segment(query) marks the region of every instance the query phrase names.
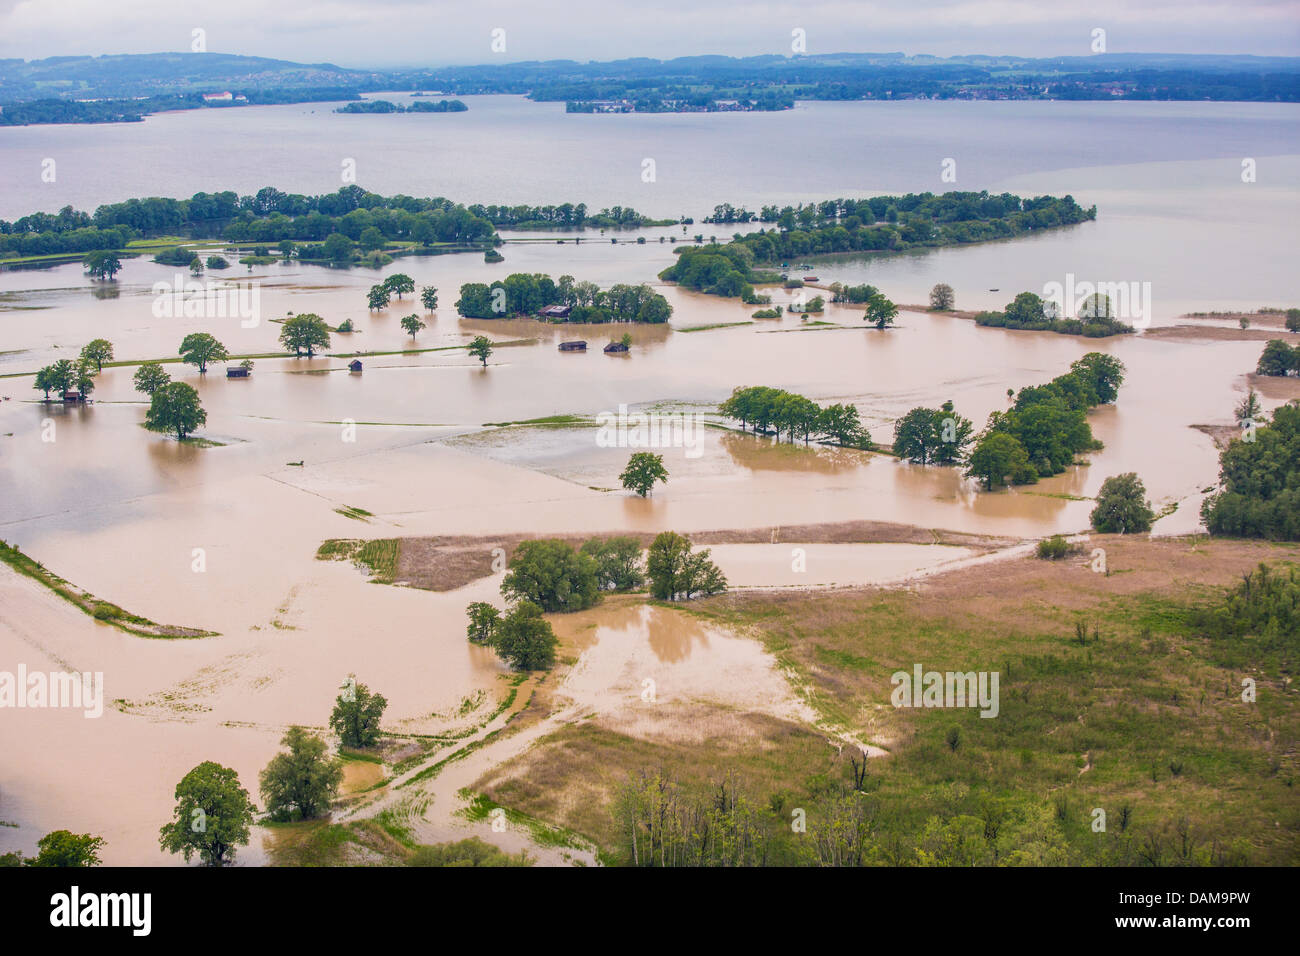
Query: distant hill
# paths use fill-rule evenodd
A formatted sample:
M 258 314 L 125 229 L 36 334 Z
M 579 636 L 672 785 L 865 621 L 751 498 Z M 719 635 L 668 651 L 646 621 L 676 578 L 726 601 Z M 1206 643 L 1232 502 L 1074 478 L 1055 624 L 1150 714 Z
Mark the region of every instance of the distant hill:
M 805 56 L 695 56 L 664 60 L 637 57 L 610 61 L 553 60 L 412 69 L 363 70 L 220 53 L 181 53 L 56 57 L 39 60 L 0 60 L 0 105 L 42 102 L 39 114 L 57 115 L 49 101 L 103 100 L 122 101 L 100 112 L 130 114 L 129 100 L 149 99 L 139 112 L 161 107 L 165 98 L 193 98 L 202 93 L 232 91 L 251 103 L 326 98 L 326 90 L 350 99 L 365 91 L 435 89 L 451 94 L 498 93 L 528 94 L 536 100 L 565 101 L 576 107 L 626 100 L 635 109 L 677 108 L 689 98 L 710 102 L 749 99 L 756 108 L 784 108 L 795 99 L 831 100 L 921 98 L 1027 99 L 1129 99 L 1300 102 L 1300 57 L 1134 53 L 1045 58 L 975 55 L 939 57 L 891 52 L 846 52 Z

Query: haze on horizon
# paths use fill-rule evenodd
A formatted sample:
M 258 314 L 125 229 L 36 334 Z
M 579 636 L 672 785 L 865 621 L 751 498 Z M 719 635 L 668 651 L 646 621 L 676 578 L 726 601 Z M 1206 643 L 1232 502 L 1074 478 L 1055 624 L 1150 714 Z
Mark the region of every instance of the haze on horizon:
M 791 30 L 804 29 L 807 53 L 904 51 L 909 54 L 1047 56 L 1090 55 L 1093 29 L 1106 29 L 1107 52 L 1246 54 L 1287 57 L 1300 54 L 1300 0 L 1100 0 L 1045 3 L 1040 0 L 773 0 L 752 6 L 708 0 L 658 0 L 646 3 L 568 0 L 558 10 L 516 0 L 431 2 L 416 0 L 321 0 L 288 8 L 258 0 L 227 0 L 219 5 L 179 4 L 169 0 L 0 0 L 0 58 L 36 59 L 54 56 L 190 51 L 193 30 L 205 31 L 206 50 L 357 68 L 449 65 L 549 59 L 603 60 L 642 56 L 660 58 L 709 54 L 738 56 L 791 53 Z M 491 50 L 491 31 L 505 29 L 506 51 Z

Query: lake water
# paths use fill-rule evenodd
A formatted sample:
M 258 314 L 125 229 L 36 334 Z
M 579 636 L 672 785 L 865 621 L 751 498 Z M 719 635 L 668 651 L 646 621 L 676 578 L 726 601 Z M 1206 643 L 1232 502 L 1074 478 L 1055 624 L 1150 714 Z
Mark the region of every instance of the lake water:
M 108 699 L 126 701 L 99 720 L 38 711 L 0 713 L 0 821 L 0 849 L 31 849 L 40 833 L 60 827 L 105 834 L 109 863 L 166 863 L 155 841 L 176 781 L 201 758 L 231 764 L 250 788 L 289 721 L 322 727 L 341 679 L 351 672 L 389 697 L 391 725 L 420 734 L 442 730 L 466 696 L 501 693 L 500 664 L 464 640 L 464 605 L 496 596 L 497 578 L 444 594 L 370 585 L 354 568 L 313 559 L 325 537 L 735 529 L 865 518 L 1023 537 L 1085 529 L 1096 490 L 1108 475 L 1137 470 L 1163 517 L 1158 533 L 1193 531 L 1202 491 L 1217 480 L 1216 449 L 1192 424 L 1228 424 L 1262 343 L 1129 337 L 1101 340 L 977 328 L 971 321 L 907 311 L 890 333 L 863 330 L 860 309 L 831 307 L 818 327 L 791 317 L 690 333 L 683 328 L 748 321 L 750 307 L 669 287 L 673 327 L 636 327 L 630 356 L 600 353 L 615 330 L 458 319 L 452 307 L 459 285 L 521 271 L 571 275 L 601 283 L 650 281 L 672 258 L 671 229 L 643 230 L 648 243 L 509 244 L 495 267 L 472 255 L 401 259 L 380 272 L 279 264 L 228 273 L 259 288 L 261 321 L 156 317 L 151 286 L 177 272 L 144 259 L 129 260 L 115 283 L 91 283 L 77 265 L 0 273 L 0 376 L 0 443 L 0 535 L 76 584 L 152 620 L 220 631 L 220 637 L 184 642 L 145 641 L 108 628 L 0 568 L 0 668 L 103 670 Z M 1097 222 L 1008 242 L 895 257 L 819 261 L 821 281 L 872 281 L 898 302 L 921 303 L 934 282 L 949 281 L 962 308 L 1002 307 L 1016 292 L 1055 280 L 1150 281 L 1156 325 L 1190 311 L 1300 304 L 1294 261 L 1300 191 L 1300 108 L 1249 104 L 951 103 L 805 104 L 787 113 L 583 117 L 513 97 L 471 97 L 468 113 L 342 117 L 323 104 L 164 114 L 134 125 L 0 129 L 0 215 L 215 189 L 336 190 L 343 158 L 356 159 L 359 183 L 376 191 L 490 202 L 625 204 L 655 216 L 706 215 L 719 200 L 745 205 L 944 188 L 1064 194 L 1100 208 Z M 593 428 L 485 428 L 486 423 L 631 409 L 708 410 L 738 385 L 779 385 L 824 402 L 854 402 L 880 442 L 910 407 L 950 400 L 977 425 L 1006 404 L 1005 389 L 1047 381 L 1090 349 L 1118 355 L 1130 370 L 1118 403 L 1090 416 L 1105 449 L 1059 477 L 1010 492 L 979 494 L 952 469 L 920 468 L 856 451 L 785 445 L 707 428 L 696 451 L 663 449 L 671 480 L 645 501 L 615 490 L 628 450 L 602 447 Z M 332 352 L 385 351 L 352 376 L 343 358 L 259 359 L 249 382 L 173 365 L 168 371 L 200 389 L 216 448 L 186 447 L 140 428 L 145 410 L 127 368 L 104 369 L 90 407 L 67 410 L 38 403 L 27 374 L 102 335 L 122 361 L 171 356 L 188 331 L 210 330 L 236 354 L 277 351 L 278 319 L 293 311 L 355 322 L 357 333 L 333 336 Z M 808 551 L 811 585 L 888 580 L 965 552 L 828 545 Z M 719 559 L 745 587 L 796 584 L 788 547 L 719 546 Z M 377 314 L 365 310 L 365 288 L 397 270 L 440 289 L 441 308 L 430 316 L 408 298 Z M 626 610 L 588 612 L 607 648 L 628 625 Z M 479 333 L 501 342 L 485 370 L 457 348 Z M 413 311 L 429 324 L 413 343 L 397 323 Z M 622 683 L 582 686 L 591 700 L 618 697 Z M 587 354 L 559 354 L 560 339 L 589 339 Z M 57 159 L 57 182 L 40 182 L 43 157 Z M 957 159 L 957 183 L 939 181 L 945 157 Z M 1258 182 L 1241 182 L 1242 158 L 1256 159 Z M 335 512 L 346 505 L 374 513 L 365 524 Z M 640 181 L 645 157 L 655 159 L 656 181 Z M 710 668 L 690 674 L 702 694 Z

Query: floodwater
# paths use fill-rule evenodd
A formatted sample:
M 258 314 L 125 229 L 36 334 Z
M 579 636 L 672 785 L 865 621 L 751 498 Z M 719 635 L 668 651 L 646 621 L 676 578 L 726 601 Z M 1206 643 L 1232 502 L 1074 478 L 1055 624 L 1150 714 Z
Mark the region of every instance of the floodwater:
M 155 316 L 153 283 L 175 281 L 175 269 L 131 259 L 113 283 L 91 283 L 76 265 L 0 273 L 0 377 L 0 437 L 0 535 L 78 586 L 160 623 L 205 628 L 220 636 L 188 641 L 144 640 L 97 623 L 40 587 L 0 567 L 0 668 L 102 670 L 107 703 L 100 719 L 58 709 L 0 712 L 0 822 L 0 850 L 32 850 L 39 835 L 58 827 L 105 835 L 107 863 L 173 863 L 156 845 L 176 781 L 203 759 L 233 766 L 250 792 L 290 722 L 323 728 L 339 685 L 350 672 L 388 698 L 387 728 L 431 734 L 464 725 L 459 705 L 478 694 L 489 712 L 506 685 L 496 657 L 465 642 L 464 605 L 496 598 L 499 575 L 447 594 L 373 585 L 350 565 L 314 559 L 324 538 L 751 528 L 868 519 L 1021 537 L 1082 530 L 1105 477 L 1136 470 L 1158 509 L 1177 503 L 1157 533 L 1195 530 L 1202 490 L 1216 482 L 1217 452 L 1196 424 L 1227 424 L 1260 351 L 1259 342 L 1079 338 L 978 328 L 968 320 L 906 311 L 890 332 L 863 329 L 858 309 L 830 307 L 817 326 L 794 317 L 691 332 L 686 328 L 748 321 L 752 307 L 667 287 L 674 327 L 634 328 L 631 355 L 607 357 L 599 348 L 624 328 L 460 320 L 452 308 L 460 285 L 521 270 L 609 283 L 649 281 L 669 262 L 680 228 L 644 230 L 648 242 L 510 243 L 496 267 L 473 255 L 404 259 L 378 272 L 285 265 L 231 269 L 223 281 L 257 283 L 259 322 Z M 164 115 L 132 127 L 42 127 L 0 130 L 7 164 L 61 156 L 56 185 L 0 176 L 0 207 L 7 215 L 146 194 L 232 188 L 334 189 L 323 170 L 291 175 L 292 161 L 247 149 L 250 119 L 295 150 L 299 139 L 280 130 L 334 129 L 332 145 L 310 141 L 319 156 L 361 156 L 362 183 L 376 190 L 481 201 L 624 203 L 655 215 L 705 214 L 714 201 L 758 203 L 892 190 L 949 188 L 936 181 L 940 160 L 969 142 L 956 187 L 1063 193 L 1100 206 L 1098 222 L 1011 242 L 884 259 L 834 259 L 816 264 L 821 281 L 872 281 L 898 302 L 921 302 L 935 281 L 951 282 L 961 308 L 991 307 L 1052 280 L 1152 281 L 1156 325 L 1187 311 L 1300 304 L 1292 266 L 1300 164 L 1295 107 L 1199 104 L 813 104 L 788 113 L 635 118 L 625 159 L 658 148 L 660 178 L 639 197 L 614 174 L 498 146 L 487 164 L 477 144 L 526 115 L 521 135 L 564 129 L 561 154 L 594 157 L 620 117 L 575 118 L 510 98 L 487 98 L 467 112 L 466 149 L 425 154 L 395 124 L 456 116 L 336 117 L 320 106 Z M 894 420 L 913 406 L 949 400 L 978 426 L 1007 403 L 1006 390 L 1050 380 L 1091 349 L 1117 355 L 1129 369 L 1118 403 L 1090 416 L 1104 449 L 1059 477 L 1007 492 L 980 494 L 953 469 L 922 468 L 861 451 L 783 444 L 710 426 L 662 452 L 671 477 L 645 500 L 619 490 L 618 475 L 633 448 L 603 445 L 597 427 L 488 427 L 540 417 L 642 411 L 707 415 L 735 386 L 766 384 L 857 407 L 876 440 L 889 442 Z M 171 364 L 169 373 L 199 388 L 215 447 L 183 446 L 146 430 L 130 367 L 104 369 L 88 408 L 41 404 L 27 375 L 102 335 L 125 361 L 173 356 L 185 333 L 209 330 L 238 355 L 277 351 L 278 319 L 293 312 L 355 322 L 357 333 L 333 336 L 332 352 L 373 351 L 360 375 L 346 372 L 346 358 L 260 359 L 247 382 Z M 567 685 L 579 702 L 621 693 L 633 675 L 665 668 L 659 692 L 717 697 L 734 671 L 746 688 L 775 678 L 752 643 L 718 631 L 693 631 L 651 609 L 588 611 L 592 651 Z M 805 572 L 794 571 L 790 545 L 717 545 L 713 553 L 737 587 L 875 583 L 940 567 L 965 549 L 904 545 L 807 545 Z M 430 316 L 410 297 L 377 314 L 365 310 L 365 288 L 397 270 L 440 289 L 440 310 Z M 164 155 L 146 167 L 138 152 L 187 133 L 214 144 L 210 152 L 185 150 L 185 176 Z M 798 127 L 824 132 L 828 148 L 781 153 L 744 144 L 788 141 Z M 484 369 L 458 348 L 480 333 L 502 343 Z M 707 163 L 725 177 L 700 172 L 706 141 L 739 159 Z M 414 311 L 429 324 L 413 343 L 398 321 Z M 1107 116 L 1116 134 L 1104 150 L 1088 132 Z M 1239 156 L 1259 158 L 1259 181 L 1241 183 Z M 557 342 L 585 337 L 587 354 L 559 354 Z M 343 123 L 388 147 L 338 138 Z M 349 505 L 375 515 L 364 523 L 336 512 Z M 262 862 L 259 838 L 240 857 Z

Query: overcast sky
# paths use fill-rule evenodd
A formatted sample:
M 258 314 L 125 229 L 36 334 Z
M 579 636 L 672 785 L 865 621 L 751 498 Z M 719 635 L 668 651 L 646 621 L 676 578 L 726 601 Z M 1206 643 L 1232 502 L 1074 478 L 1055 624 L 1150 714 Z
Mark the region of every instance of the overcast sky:
M 194 28 L 205 30 L 207 50 L 358 67 L 442 64 L 561 58 L 584 60 L 637 56 L 666 57 L 712 53 L 739 55 L 791 52 L 791 31 L 805 30 L 807 53 L 899 51 L 943 55 L 975 53 L 1045 56 L 1090 54 L 1094 27 L 1106 29 L 1107 52 L 1165 52 L 1300 55 L 1300 0 L 810 0 L 798 3 L 757 0 L 566 0 L 560 3 L 477 0 L 462 2 L 407 0 L 206 0 L 0 0 L 0 56 L 32 59 L 58 55 L 189 51 Z M 505 52 L 492 52 L 491 31 L 505 29 Z

